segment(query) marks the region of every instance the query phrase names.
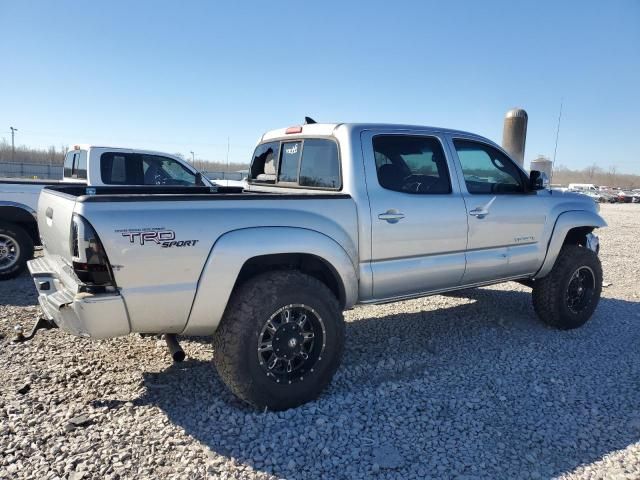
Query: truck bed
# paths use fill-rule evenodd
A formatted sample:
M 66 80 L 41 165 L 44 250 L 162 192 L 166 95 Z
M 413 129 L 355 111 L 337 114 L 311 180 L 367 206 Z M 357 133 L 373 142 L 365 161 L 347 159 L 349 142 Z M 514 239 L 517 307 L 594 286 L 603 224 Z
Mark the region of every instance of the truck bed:
M 309 191 L 275 193 L 236 191 L 211 191 L 210 187 L 170 187 L 156 186 L 112 187 L 50 186 L 43 189 L 38 206 L 38 222 L 50 271 L 58 271 L 61 279 L 73 261 L 70 249 L 73 216 L 77 215 L 86 220 L 96 232 L 113 271 L 114 282 L 127 305 L 131 331 L 206 334 L 214 332 L 240 271 L 247 260 L 258 255 L 303 251 L 322 257 L 333 252 L 342 259 L 335 263 L 353 272 L 357 259 L 358 222 L 355 203 L 349 195 L 341 192 Z M 198 289 L 204 291 L 200 304 L 193 302 Z M 73 291 L 75 283 L 62 281 Z M 348 284 L 356 285 L 355 279 Z

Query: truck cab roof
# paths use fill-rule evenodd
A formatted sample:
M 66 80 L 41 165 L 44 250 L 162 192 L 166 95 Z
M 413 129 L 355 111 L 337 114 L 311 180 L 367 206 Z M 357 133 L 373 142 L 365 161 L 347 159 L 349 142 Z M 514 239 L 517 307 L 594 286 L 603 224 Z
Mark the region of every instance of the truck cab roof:
M 128 147 L 111 146 L 105 145 L 81 144 L 77 144 L 68 151 L 81 150 L 85 150 L 98 149 L 112 151 L 116 152 L 131 153 L 136 153 L 162 156 L 174 158 L 178 158 L 177 156 L 166 152 L 155 151 L 155 150 L 140 149 Z
M 314 124 L 296 125 L 284 128 L 277 129 L 266 132 L 261 138 L 261 142 L 283 137 L 290 138 L 316 136 L 333 136 L 338 128 L 345 129 L 349 132 L 354 133 L 369 130 L 419 131 L 428 134 L 442 133 L 479 139 L 486 142 L 496 145 L 495 143 L 488 139 L 473 133 L 460 130 L 438 127 L 404 124 L 380 123 L 316 123 Z

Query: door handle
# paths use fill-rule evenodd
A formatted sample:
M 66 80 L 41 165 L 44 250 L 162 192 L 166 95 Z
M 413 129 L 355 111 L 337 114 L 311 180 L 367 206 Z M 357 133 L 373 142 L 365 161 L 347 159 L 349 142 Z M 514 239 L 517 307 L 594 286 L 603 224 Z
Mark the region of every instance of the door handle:
M 496 199 L 495 195 L 486 205 L 482 205 L 475 208 L 469 211 L 469 215 L 474 216 L 480 219 L 481 219 L 488 215 L 489 214 L 489 210 L 492 205 Z
M 485 216 L 489 214 L 489 211 L 485 209 L 479 208 L 474 209 L 469 211 L 469 215 L 474 216 L 480 219 L 484 218 Z
M 386 212 L 378 214 L 378 218 L 381 220 L 387 221 L 389 223 L 397 223 L 397 222 L 405 217 L 405 215 L 397 210 L 393 209 L 391 209 Z

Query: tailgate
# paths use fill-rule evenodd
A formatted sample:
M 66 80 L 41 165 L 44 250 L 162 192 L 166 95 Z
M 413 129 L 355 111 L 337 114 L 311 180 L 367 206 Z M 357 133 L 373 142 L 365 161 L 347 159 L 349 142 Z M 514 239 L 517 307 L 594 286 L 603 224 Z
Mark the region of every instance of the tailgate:
M 76 197 L 66 194 L 50 190 L 46 188 L 41 191 L 38 203 L 37 215 L 39 232 L 43 246 L 47 254 L 57 257 L 62 257 L 68 263 L 72 262 L 70 247 L 71 225 Z

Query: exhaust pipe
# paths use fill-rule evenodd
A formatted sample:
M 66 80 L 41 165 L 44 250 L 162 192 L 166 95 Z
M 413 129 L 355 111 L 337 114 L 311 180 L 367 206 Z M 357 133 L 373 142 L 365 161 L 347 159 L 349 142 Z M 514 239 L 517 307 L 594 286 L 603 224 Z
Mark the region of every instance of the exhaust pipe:
M 164 336 L 170 354 L 174 362 L 182 362 L 185 358 L 185 353 L 178 342 L 175 334 L 165 334 Z

